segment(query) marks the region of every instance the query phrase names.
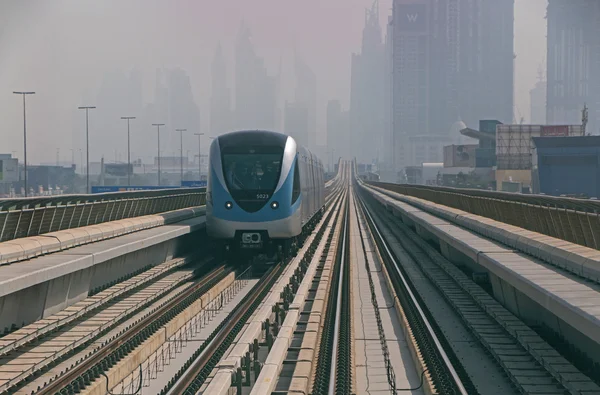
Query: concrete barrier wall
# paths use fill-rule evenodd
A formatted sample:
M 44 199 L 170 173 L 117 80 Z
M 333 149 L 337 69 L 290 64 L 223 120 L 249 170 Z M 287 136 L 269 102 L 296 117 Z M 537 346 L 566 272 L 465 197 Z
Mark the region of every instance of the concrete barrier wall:
M 5 328 L 18 327 L 52 315 L 87 297 L 90 291 L 132 274 L 142 268 L 156 265 L 182 255 L 185 251 L 189 250 L 189 237 L 201 237 L 205 218 L 195 218 L 196 225 L 182 224 L 175 224 L 164 227 L 164 234 L 156 235 L 160 229 L 153 229 L 126 236 L 75 248 L 71 250 L 41 257 L 28 261 L 0 268 L 0 288 L 4 288 L 7 292 L 0 291 L 0 332 L 4 332 Z M 143 237 L 143 232 L 153 232 L 157 237 Z M 130 241 L 136 237 L 137 241 Z

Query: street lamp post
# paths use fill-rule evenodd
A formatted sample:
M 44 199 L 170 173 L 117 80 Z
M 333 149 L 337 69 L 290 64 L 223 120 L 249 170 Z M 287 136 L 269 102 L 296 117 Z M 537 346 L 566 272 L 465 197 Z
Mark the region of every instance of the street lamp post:
M 183 132 L 188 130 L 186 129 L 176 129 L 176 131 L 180 132 L 180 181 L 182 185 L 183 181 L 183 142 L 182 144 L 183 136 Z
M 158 154 L 157 160 L 158 164 L 158 186 L 162 185 L 161 184 L 161 174 L 160 155 L 160 128 L 161 126 L 165 126 L 165 124 L 162 124 L 158 123 L 156 124 L 152 124 L 152 125 L 157 127 L 157 134 Z
M 199 163 L 198 164 L 199 172 L 199 176 L 198 180 L 201 181 L 201 136 L 205 135 L 203 134 L 205 133 L 195 133 L 196 136 L 198 136 L 198 159 Z
M 131 186 L 131 172 L 132 172 L 130 156 L 130 120 L 132 119 L 136 119 L 136 117 L 121 117 L 121 119 L 123 119 L 127 120 L 127 142 L 128 162 L 128 166 L 127 170 L 128 174 L 128 186 Z
M 93 106 L 81 106 L 77 108 L 85 110 L 86 114 L 86 193 L 90 193 L 89 169 L 89 111 L 90 109 L 94 109 L 97 107 Z
M 25 197 L 29 196 L 28 195 L 27 172 L 27 150 L 26 127 L 26 103 L 25 96 L 35 94 L 35 92 L 22 92 L 14 91 L 13 94 L 18 94 L 22 95 L 23 99 L 23 108 L 24 130 L 24 185 Z

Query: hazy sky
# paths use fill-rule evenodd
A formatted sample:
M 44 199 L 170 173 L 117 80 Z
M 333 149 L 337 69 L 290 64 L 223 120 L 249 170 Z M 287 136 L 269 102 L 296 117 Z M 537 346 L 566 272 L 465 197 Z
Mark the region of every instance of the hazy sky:
M 0 153 L 14 152 L 22 158 L 22 103 L 12 90 L 34 90 L 38 94 L 28 98 L 28 155 L 32 163 L 54 161 L 56 147 L 61 147 L 62 160 L 69 160 L 72 141 L 72 127 L 75 108 L 79 105 L 96 103 L 80 103 L 85 94 L 95 97 L 103 73 L 108 70 L 139 68 L 144 73 L 144 100 L 152 101 L 155 70 L 159 67 L 182 67 L 191 77 L 195 98 L 201 109 L 202 126 L 206 129 L 208 122 L 208 102 L 210 95 L 210 65 L 217 41 L 223 45 L 228 61 L 233 67 L 233 42 L 242 19 L 246 20 L 252 31 L 256 51 L 264 57 L 272 74 L 276 74 L 280 57 L 287 65 L 295 48 L 316 73 L 318 81 L 318 127 L 324 129 L 324 110 L 328 99 L 339 98 L 347 107 L 349 92 L 350 54 L 359 50 L 364 19 L 364 9 L 372 4 L 371 0 L 53 0 L 0 0 L 0 108 L 1 132 Z M 529 89 L 536 83 L 538 66 L 545 62 L 546 31 L 545 10 L 547 0 L 515 0 L 516 104 L 515 117 L 529 119 Z M 391 10 L 392 0 L 380 0 L 382 26 Z M 284 67 L 286 92 L 290 99 L 293 85 L 291 69 Z M 150 125 L 132 125 L 132 133 L 150 132 Z M 93 140 L 101 137 L 101 131 L 93 128 L 93 117 L 90 128 L 93 151 Z M 102 117 L 101 108 L 93 116 Z M 84 118 L 80 113 L 81 122 L 83 134 Z

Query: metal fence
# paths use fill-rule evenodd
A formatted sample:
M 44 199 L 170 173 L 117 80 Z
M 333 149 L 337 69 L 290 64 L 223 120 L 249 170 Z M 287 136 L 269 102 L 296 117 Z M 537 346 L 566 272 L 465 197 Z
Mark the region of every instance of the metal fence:
M 37 197 L 17 199 L 0 199 L 0 242 L 62 230 L 69 229 L 111 221 L 159 213 L 191 207 L 201 206 L 205 204 L 205 188 L 187 188 L 147 191 L 122 192 L 87 195 L 64 195 L 49 197 Z
M 380 182 L 369 182 L 369 184 L 396 192 L 405 195 L 415 197 L 485 217 L 581 245 L 600 250 L 600 201 L 595 200 L 511 193 L 480 190 L 384 183 Z

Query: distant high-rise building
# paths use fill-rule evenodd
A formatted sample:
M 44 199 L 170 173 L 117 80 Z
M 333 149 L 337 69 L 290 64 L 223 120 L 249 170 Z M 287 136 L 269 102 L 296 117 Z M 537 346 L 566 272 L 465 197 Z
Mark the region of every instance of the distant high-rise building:
M 284 112 L 284 133 L 294 138 L 299 145 L 306 147 L 308 147 L 309 133 L 308 125 L 309 121 L 309 111 L 307 107 L 300 103 L 292 103 L 286 102 Z
M 215 136 L 228 132 L 232 126 L 231 113 L 230 92 L 227 83 L 227 66 L 220 43 L 215 53 L 212 64 L 212 89 L 210 103 L 210 129 L 209 134 Z
M 184 145 L 193 144 L 196 140 L 193 134 L 200 131 L 200 110 L 194 99 L 190 78 L 184 70 L 176 68 L 174 69 L 156 69 L 154 100 L 145 106 L 142 117 L 131 123 L 144 132 L 132 135 L 132 150 L 135 154 L 134 158 L 144 157 L 147 162 L 151 162 L 156 155 L 156 144 L 147 144 L 149 135 L 156 139 L 156 129 L 151 127 L 151 123 L 164 123 L 165 127 L 161 128 L 161 155 L 180 156 L 180 135 L 174 131 L 179 128 L 188 130 L 183 135 Z M 143 145 L 147 150 L 140 153 L 139 147 Z M 188 153 L 184 151 L 183 156 Z
M 589 122 L 587 126 L 587 133 L 600 134 L 600 2 L 596 0 L 549 0 L 547 12 L 548 37 L 547 60 L 547 124 L 581 124 L 582 119 L 581 112 L 585 103 L 589 108 Z
M 392 94 L 393 90 L 392 67 L 392 17 L 389 15 L 386 29 L 386 33 L 384 45 L 384 57 L 383 80 L 384 91 L 383 118 L 384 125 L 383 134 L 382 164 L 380 164 L 380 168 L 388 171 L 394 168 L 393 159 L 393 154 L 394 138 L 392 124 Z
M 339 100 L 329 100 L 326 111 L 327 143 L 327 157 L 324 163 L 329 163 L 336 158 L 342 157 L 350 159 L 355 156 L 350 147 L 350 140 L 348 139 L 349 125 L 349 115 L 348 111 L 343 110 Z
M 235 53 L 236 60 L 235 71 L 235 116 L 237 129 L 275 129 L 277 118 L 276 114 L 277 102 L 277 81 L 275 77 L 269 76 L 263 59 L 257 56 L 254 49 L 249 28 L 242 22 L 237 39 Z
M 431 1 L 427 0 L 418 1 L 400 0 L 393 1 L 392 26 L 392 115 L 394 162 L 397 169 L 414 164 L 409 156 L 408 137 L 413 136 L 425 136 L 429 134 L 430 108 L 429 91 L 431 87 L 430 80 L 431 75 L 430 70 L 431 59 L 430 52 L 431 42 L 430 13 Z
M 177 68 L 169 71 L 168 76 L 169 102 L 169 122 L 172 128 L 186 128 L 191 132 L 199 131 L 200 127 L 200 114 L 198 106 L 195 102 L 192 91 L 190 78 L 185 71 Z
M 142 91 L 141 74 L 139 70 L 133 69 L 128 73 L 121 71 L 112 71 L 104 74 L 99 90 L 95 98 L 88 97 L 82 105 L 95 105 L 102 113 L 90 111 L 90 160 L 99 160 L 101 156 L 115 158 L 120 161 L 126 161 L 127 134 L 120 116 L 139 116 L 142 112 Z M 79 146 L 85 156 L 85 126 L 83 113 L 78 115 L 79 123 Z
M 352 143 L 352 148 L 358 161 L 364 163 L 371 163 L 380 159 L 384 145 L 385 127 L 384 117 L 385 113 L 385 97 L 386 91 L 384 87 L 385 77 L 385 49 L 382 39 L 381 27 L 379 21 L 379 12 L 378 1 L 375 1 L 371 9 L 366 10 L 365 17 L 365 24 L 362 37 L 361 54 L 352 54 L 351 72 L 350 123 L 349 137 Z
M 540 69 L 539 74 L 538 81 L 535 85 L 530 91 L 531 124 L 546 124 L 546 98 L 547 94 L 546 89 L 546 81 L 544 81 L 542 72 Z
M 491 117 L 507 122 L 512 121 L 513 105 L 513 71 L 514 53 L 513 46 L 514 0 L 394 0 L 391 34 L 392 44 L 392 119 L 394 155 L 396 168 L 428 162 L 438 161 L 442 154 L 442 144 L 461 138 L 449 134 L 456 122 L 465 121 L 467 125 L 474 124 L 481 118 Z
M 458 115 L 468 126 L 473 127 L 482 119 L 497 119 L 507 124 L 513 120 L 514 106 L 514 0 L 461 0 L 457 2 L 459 15 L 458 20 L 458 73 L 459 110 Z M 451 122 L 458 121 L 454 117 Z
M 296 105 L 304 107 L 308 110 L 308 143 L 307 147 L 312 150 L 315 150 L 317 143 L 317 124 L 316 119 L 317 97 L 317 87 L 316 76 L 312 69 L 296 54 L 295 57 L 295 72 L 296 80 L 295 99 Z
M 165 149 L 168 149 L 177 155 L 184 155 L 180 152 L 180 134 L 173 131 L 178 128 L 184 128 L 188 130 L 183 136 L 184 142 L 192 143 L 195 140 L 193 134 L 200 131 L 200 113 L 199 108 L 194 99 L 191 86 L 190 78 L 184 70 L 177 68 L 166 71 L 168 92 L 168 118 L 166 122 L 166 128 L 171 131 L 165 134 Z

